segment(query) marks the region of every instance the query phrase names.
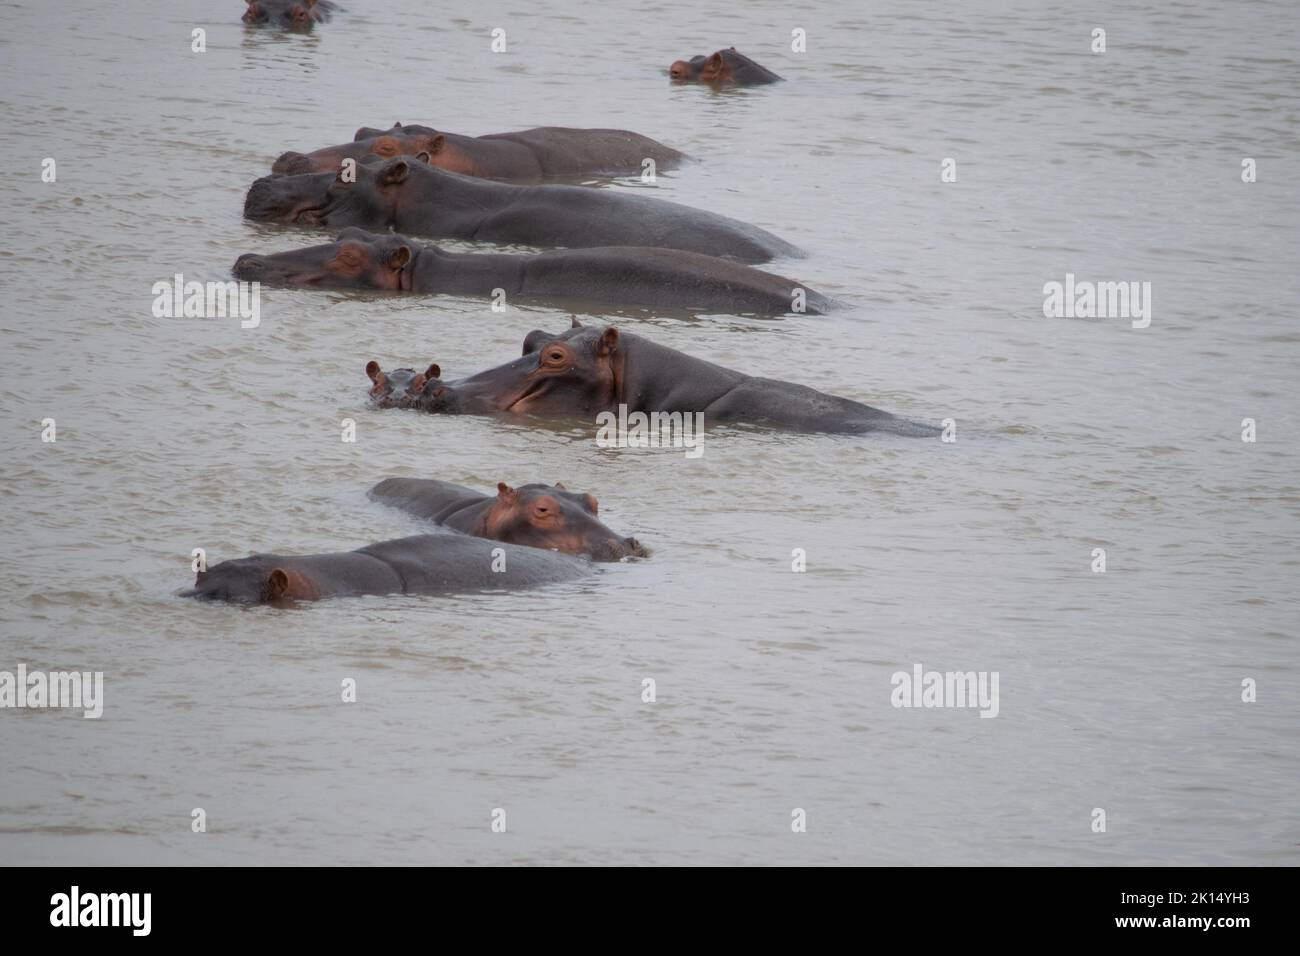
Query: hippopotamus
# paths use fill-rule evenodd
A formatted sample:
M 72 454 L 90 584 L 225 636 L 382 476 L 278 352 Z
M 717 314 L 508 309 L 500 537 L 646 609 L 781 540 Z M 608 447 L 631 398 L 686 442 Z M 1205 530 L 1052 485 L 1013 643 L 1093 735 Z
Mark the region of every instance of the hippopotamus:
M 336 8 L 336 4 L 330 0 L 246 0 L 247 8 L 242 17 L 243 22 L 250 24 L 276 24 L 296 30 L 308 30 L 315 22 L 325 22 L 329 20 Z
M 726 86 L 745 86 L 766 84 L 781 81 L 783 78 L 740 53 L 734 47 L 717 51 L 709 56 L 697 55 L 688 60 L 677 60 L 669 67 L 669 75 L 675 82 L 700 82 L 717 87 Z
M 703 414 L 705 422 L 751 424 L 801 432 L 855 434 L 882 432 L 915 437 L 939 436 L 941 429 L 791 382 L 752 376 L 699 359 L 611 326 L 584 326 L 575 319 L 571 328 L 557 335 L 534 329 L 524 340 L 522 357 L 459 380 L 443 381 L 439 365 L 433 363 L 422 373 L 406 367 L 385 373 L 374 360 L 367 364 L 371 401 L 382 407 L 410 408 L 442 414 L 517 414 L 548 418 L 591 419 L 606 412 L 622 418 L 633 413 Z
M 648 554 L 635 538 L 619 536 L 598 519 L 599 503 L 593 495 L 568 491 L 563 484 L 528 483 L 513 489 L 504 482 L 498 483 L 496 496 L 486 495 L 469 488 L 445 481 L 394 477 L 379 482 L 367 492 L 372 499 L 462 533 L 518 545 L 584 555 L 596 561 L 616 561 Z
M 575 579 L 591 571 L 591 562 L 585 557 L 451 533 L 435 533 L 389 540 L 350 551 L 303 555 L 256 554 L 249 557 L 224 561 L 198 573 L 193 589 L 181 592 L 181 596 L 246 603 L 264 603 L 313 600 L 339 596 L 403 594 L 440 594 L 470 591 L 523 588 Z
M 386 290 L 492 298 L 499 289 L 512 301 L 581 302 L 617 307 L 673 308 L 702 313 L 741 313 L 780 315 L 799 310 L 820 315 L 833 306 L 831 300 L 793 280 L 724 259 L 680 250 L 637 247 L 619 247 L 552 251 L 532 255 L 497 253 L 452 253 L 399 234 L 375 235 L 354 227 L 340 232 L 335 242 L 266 255 L 246 254 L 239 257 L 233 267 L 234 278 L 274 285 Z
M 281 173 L 336 171 L 345 158 L 359 159 L 371 152 L 385 158 L 429 152 L 431 164 L 451 171 L 482 178 L 535 182 L 550 178 L 565 178 L 601 174 L 617 175 L 643 172 L 645 159 L 653 160 L 657 169 L 670 168 L 686 158 L 684 154 L 650 138 L 627 130 L 548 127 L 471 137 L 398 122 L 387 131 L 364 127 L 357 131 L 353 142 L 322 148 L 310 153 L 286 152 L 275 161 L 271 171 Z
M 399 157 L 374 165 L 357 165 L 354 178 L 320 173 L 265 177 L 254 182 L 245 199 L 246 217 L 338 227 L 353 226 L 437 238 L 576 248 L 620 246 L 648 246 L 686 250 L 753 263 L 767 261 L 776 256 L 801 254 L 797 248 L 765 230 L 728 217 L 660 199 L 619 191 L 571 185 L 516 185 L 467 176 L 428 165 L 426 152 L 414 157 Z

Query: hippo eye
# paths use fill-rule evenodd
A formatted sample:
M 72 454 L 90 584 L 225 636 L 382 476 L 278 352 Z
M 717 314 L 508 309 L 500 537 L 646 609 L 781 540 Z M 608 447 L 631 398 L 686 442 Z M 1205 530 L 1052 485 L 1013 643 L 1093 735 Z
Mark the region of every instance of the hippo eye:
M 566 359 L 566 354 L 563 350 L 557 349 L 552 349 L 546 352 L 545 359 L 548 364 L 562 364 Z

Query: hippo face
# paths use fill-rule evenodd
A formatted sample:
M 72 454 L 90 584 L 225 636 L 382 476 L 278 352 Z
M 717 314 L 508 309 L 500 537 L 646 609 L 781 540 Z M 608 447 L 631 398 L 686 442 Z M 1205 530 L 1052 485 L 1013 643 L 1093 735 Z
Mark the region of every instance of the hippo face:
M 569 492 L 563 485 L 528 484 L 515 489 L 502 482 L 498 484 L 498 495 L 476 529 L 482 536 L 504 542 L 577 554 L 585 554 L 598 561 L 614 561 L 633 556 L 645 556 L 646 552 L 634 538 L 621 538 L 597 518 L 598 503 L 592 495 Z
M 546 416 L 568 416 L 598 413 L 615 403 L 619 373 L 619 332 L 613 326 L 602 329 L 583 327 L 575 321 L 574 327 L 558 336 L 537 329 L 529 333 L 524 342 L 522 359 L 501 368 L 512 369 L 520 380 L 515 390 L 503 396 L 502 410 L 516 413 Z
M 669 75 L 673 80 L 683 82 L 698 81 L 703 67 L 710 58 L 700 55 L 692 57 L 689 61 L 683 60 L 677 60 L 669 67 Z
M 669 75 L 675 82 L 698 82 L 718 87 L 769 83 L 782 79 L 732 47 L 717 51 L 708 56 L 694 56 L 689 61 L 681 60 L 676 61 L 669 67 Z
M 327 215 L 327 208 L 330 204 L 329 188 L 342 179 L 342 170 L 337 174 L 326 172 L 291 174 L 275 174 L 257 179 L 246 194 L 244 212 L 246 218 L 258 221 L 312 225 L 360 225 L 364 223 L 358 218 L 335 218 Z M 382 161 L 378 156 L 368 155 L 360 158 L 356 173 L 357 180 L 366 175 L 369 167 L 378 166 Z
M 400 123 L 396 124 L 386 132 L 367 127 L 359 129 L 353 142 L 323 148 L 307 154 L 288 152 L 281 155 L 272 166 L 272 172 L 297 174 L 313 172 L 336 171 L 344 159 L 349 158 L 359 161 L 370 154 L 384 160 L 400 156 L 414 156 L 424 152 L 435 158 L 445 152 L 445 137 L 431 128 L 416 125 L 404 126 Z
M 274 560 L 263 556 L 255 555 L 250 557 L 223 562 L 197 574 L 194 588 L 179 595 L 198 599 L 244 603 L 260 603 L 299 599 L 312 599 L 319 596 L 319 590 L 308 577 L 298 570 L 276 566 Z
M 271 285 L 304 286 L 358 289 L 409 290 L 411 286 L 410 271 L 415 259 L 415 250 L 403 237 L 374 235 L 359 229 L 342 231 L 335 242 L 268 255 L 247 254 L 239 257 L 233 268 L 235 278 L 246 281 L 256 281 Z
M 372 383 L 369 395 L 372 403 L 382 408 L 408 408 L 419 407 L 422 395 L 428 382 L 438 382 L 440 378 L 439 365 L 432 364 L 421 374 L 410 368 L 398 368 L 385 373 L 376 361 L 371 360 L 366 367 L 366 373 Z
M 316 22 L 328 20 L 334 4 L 323 0 L 247 0 L 247 8 L 242 17 L 243 22 L 250 24 L 273 24 L 296 30 L 308 30 Z

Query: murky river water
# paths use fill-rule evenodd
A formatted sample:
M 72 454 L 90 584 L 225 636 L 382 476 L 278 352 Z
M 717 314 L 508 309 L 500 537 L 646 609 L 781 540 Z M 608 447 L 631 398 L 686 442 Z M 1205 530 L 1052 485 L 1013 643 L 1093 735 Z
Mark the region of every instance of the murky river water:
M 978 4 L 867 9 L 838 3 L 546 4 L 465 3 L 456 17 L 418 0 L 362 0 L 308 37 L 243 28 L 240 3 L 20 3 L 0 6 L 3 394 L 0 668 L 103 670 L 105 712 L 0 710 L 0 862 L 239 863 L 1299 863 L 1297 625 L 1300 134 L 1300 16 L 1294 3 Z M 772 266 L 850 304 L 829 318 L 620 317 L 621 327 L 743 371 L 802 382 L 920 419 L 957 421 L 957 442 L 712 430 L 699 460 L 675 451 L 598 449 L 591 430 L 369 410 L 363 366 L 438 363 L 452 378 L 513 356 L 529 329 L 566 327 L 565 309 L 490 311 L 485 301 L 264 290 L 259 329 L 228 319 L 154 319 L 151 286 L 160 279 L 224 279 L 236 255 L 310 243 L 311 235 L 242 222 L 242 193 L 283 149 L 314 149 L 397 119 L 473 134 L 548 124 L 634 128 L 703 160 L 641 189 L 759 224 L 811 252 Z M 195 546 L 215 561 L 259 551 L 333 551 L 422 530 L 418 522 L 365 500 L 365 488 L 394 473 L 473 484 L 559 480 L 598 496 L 607 523 L 653 547 L 651 560 L 603 568 L 582 582 L 511 595 L 342 599 L 294 609 L 204 606 L 179 598 Z M 1152 321 L 1043 317 L 1043 286 L 1070 273 L 1082 280 L 1151 282 Z M 1000 711 L 893 708 L 891 674 L 924 668 L 1000 674 Z M 733 43 L 790 82 L 725 94 L 668 84 L 667 63 Z M 489 52 L 492 28 L 506 29 L 508 52 Z M 808 53 L 789 51 L 793 28 L 807 30 Z M 193 28 L 206 28 L 207 53 L 190 52 Z M 206 810 L 208 833 L 191 833 L 192 809 Z M 56 158 L 57 182 L 41 182 L 42 158 Z M 357 420 L 357 442 L 340 441 L 342 419 Z M 507 833 L 491 832 L 493 809 L 507 811 Z M 791 573 L 793 549 L 806 550 L 807 572 Z

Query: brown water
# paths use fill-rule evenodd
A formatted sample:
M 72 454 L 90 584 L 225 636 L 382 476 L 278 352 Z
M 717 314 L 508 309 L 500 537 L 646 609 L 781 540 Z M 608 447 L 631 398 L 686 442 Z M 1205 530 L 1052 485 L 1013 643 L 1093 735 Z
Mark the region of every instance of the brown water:
M 1 670 L 82 668 L 106 673 L 103 718 L 66 711 L 0 710 L 0 860 L 11 862 L 351 863 L 1300 863 L 1297 805 L 1297 435 L 1300 16 L 1294 3 L 973 4 L 869 10 L 832 2 L 663 5 L 467 3 L 456 17 L 418 0 L 361 0 L 309 37 L 243 28 L 239 3 L 24 3 L 0 6 L 4 368 Z M 564 309 L 489 310 L 486 301 L 264 290 L 259 329 L 228 319 L 154 319 L 151 286 L 161 279 L 224 279 L 237 254 L 307 244 L 311 236 L 242 222 L 242 193 L 282 150 L 316 148 L 397 119 L 473 134 L 546 124 L 635 128 L 703 160 L 640 189 L 753 222 L 807 248 L 811 257 L 772 266 L 850 304 L 831 318 L 621 317 L 621 327 L 744 371 L 799 381 L 920 419 L 958 421 L 956 443 L 711 430 L 702 455 L 596 448 L 591 430 L 370 410 L 363 365 L 439 362 L 452 378 L 513 356 L 529 329 L 567 326 Z M 603 568 L 583 582 L 512 595 L 343 599 L 295 609 L 204 606 L 179 598 L 195 546 L 215 561 L 260 550 L 338 550 L 421 530 L 419 523 L 366 501 L 363 489 L 392 473 L 474 484 L 557 480 L 599 496 L 606 521 L 654 548 L 650 561 Z M 891 674 L 925 668 L 1000 673 L 1000 715 L 891 707 Z M 1070 272 L 1085 280 L 1152 282 L 1153 320 L 1044 318 L 1042 286 Z M 790 79 L 777 87 L 719 94 L 666 82 L 670 61 L 732 43 Z M 809 53 L 789 52 L 794 27 L 808 31 Z M 1107 29 L 1107 53 L 1088 51 L 1093 27 Z M 496 26 L 507 30 L 507 54 L 488 51 Z M 190 52 L 193 28 L 207 28 L 207 53 Z M 1258 182 L 1241 182 L 1242 157 L 1258 161 Z M 939 181 L 944 157 L 957 159 L 957 183 Z M 793 548 L 807 550 L 808 572 L 790 573 Z M 356 444 L 340 441 L 341 419 L 357 420 Z M 194 807 L 207 811 L 208 833 L 190 832 Z M 790 832 L 794 807 L 807 810 L 807 833 Z M 1258 681 L 1258 702 L 1241 702 L 1242 679 Z M 57 183 L 40 181 L 45 156 L 57 159 Z M 40 441 L 42 419 L 57 420 L 57 443 Z M 345 677 L 357 680 L 358 702 L 339 701 Z M 1108 811 L 1107 833 L 1090 832 L 1095 807 Z M 1245 417 L 1257 421 L 1258 442 L 1240 441 Z M 505 835 L 489 828 L 496 807 L 508 811 Z M 656 680 L 657 702 L 641 702 L 642 679 Z

